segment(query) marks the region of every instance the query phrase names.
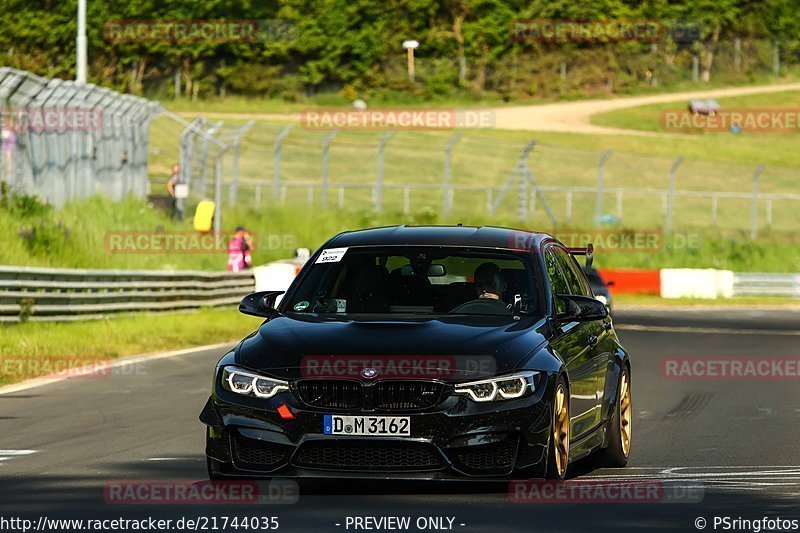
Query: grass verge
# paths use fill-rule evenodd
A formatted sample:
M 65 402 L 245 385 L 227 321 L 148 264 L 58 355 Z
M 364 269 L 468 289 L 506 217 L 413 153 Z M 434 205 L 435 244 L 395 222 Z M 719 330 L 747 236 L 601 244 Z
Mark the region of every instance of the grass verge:
M 125 356 L 231 341 L 243 337 L 257 328 L 262 320 L 239 314 L 234 308 L 226 308 L 164 314 L 136 314 L 76 323 L 53 323 L 31 322 L 19 324 L 0 324 L 0 386 L 58 372 L 76 372 L 83 367 L 96 368 L 101 375 L 109 370 L 103 367 L 110 361 Z
M 254 236 L 253 262 L 257 265 L 292 256 L 296 247 L 317 248 L 329 238 L 342 231 L 397 224 L 421 225 L 436 224 L 492 225 L 553 232 L 570 246 L 581 246 L 585 234 L 597 247 L 595 262 L 600 268 L 658 269 L 671 267 L 728 269 L 740 272 L 800 272 L 800 234 L 783 225 L 761 231 L 758 240 L 751 241 L 746 231 L 708 227 L 701 229 L 677 229 L 672 240 L 661 237 L 660 222 L 652 211 L 644 212 L 640 224 L 627 224 L 605 228 L 598 232 L 581 230 L 592 225 L 553 228 L 540 208 L 535 217 L 519 222 L 513 209 L 501 209 L 494 216 L 458 209 L 449 216 L 442 216 L 439 210 L 420 206 L 409 214 L 388 206 L 382 214 L 366 209 L 314 208 L 295 203 L 257 208 L 251 204 L 224 211 L 222 245 L 211 252 L 187 248 L 170 251 L 149 247 L 163 231 L 194 235 L 190 221 L 178 222 L 139 199 L 129 198 L 119 204 L 99 196 L 71 203 L 61 209 L 44 206 L 27 197 L 8 201 L 0 211 L 0 264 L 51 267 L 114 269 L 223 270 L 227 267 L 226 238 L 239 223 L 248 228 Z M 640 233 L 658 236 L 654 249 L 606 250 L 598 239 Z M 142 232 L 151 237 L 143 246 L 117 248 L 111 247 L 106 236 Z M 192 204 L 186 214 L 193 212 Z

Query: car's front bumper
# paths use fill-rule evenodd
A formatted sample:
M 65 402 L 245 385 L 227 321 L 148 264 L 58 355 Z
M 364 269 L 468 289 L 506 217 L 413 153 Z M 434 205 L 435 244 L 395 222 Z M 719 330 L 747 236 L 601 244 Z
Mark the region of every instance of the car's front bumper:
M 217 387 L 199 417 L 208 426 L 206 452 L 212 468 L 218 476 L 257 477 L 327 477 L 421 479 L 507 478 L 513 476 L 540 477 L 545 471 L 549 434 L 553 378 L 542 380 L 533 394 L 524 398 L 501 402 L 477 403 L 460 396 L 450 396 L 435 407 L 421 412 L 404 412 L 380 413 L 364 411 L 332 411 L 337 414 L 409 416 L 411 420 L 411 437 L 335 436 L 322 434 L 323 416 L 332 412 L 307 406 L 290 392 L 283 392 L 267 400 L 241 396 Z M 282 417 L 277 411 L 283 404 L 290 410 L 292 418 Z

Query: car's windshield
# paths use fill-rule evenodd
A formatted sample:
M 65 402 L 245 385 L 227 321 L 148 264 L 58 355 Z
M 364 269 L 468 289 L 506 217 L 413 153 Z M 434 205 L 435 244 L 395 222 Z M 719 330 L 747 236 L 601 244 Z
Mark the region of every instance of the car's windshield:
M 538 286 L 532 263 L 521 253 L 494 250 L 447 247 L 417 247 L 393 246 L 384 248 L 362 247 L 323 251 L 283 308 L 288 312 L 327 314 L 361 314 L 486 315 L 507 316 L 539 313 Z

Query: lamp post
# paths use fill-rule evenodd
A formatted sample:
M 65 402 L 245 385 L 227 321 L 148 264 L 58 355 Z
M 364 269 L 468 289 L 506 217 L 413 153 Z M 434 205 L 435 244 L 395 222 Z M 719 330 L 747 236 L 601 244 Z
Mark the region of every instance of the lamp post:
M 79 0 L 77 17 L 78 21 L 78 28 L 76 40 L 76 82 L 80 84 L 85 84 L 87 80 L 87 47 L 86 24 L 86 0 Z
M 419 47 L 419 42 L 415 40 L 407 40 L 402 43 L 403 48 L 407 49 L 407 65 L 408 71 L 409 81 L 413 82 L 415 79 L 414 56 L 414 50 Z

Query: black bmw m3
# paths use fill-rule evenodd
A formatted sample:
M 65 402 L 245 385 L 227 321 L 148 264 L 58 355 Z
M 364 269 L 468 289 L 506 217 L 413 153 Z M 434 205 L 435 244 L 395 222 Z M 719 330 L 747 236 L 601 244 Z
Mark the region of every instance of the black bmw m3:
M 585 255 L 591 265 L 592 249 L 568 249 L 550 235 L 495 227 L 417 227 L 399 226 L 342 233 L 327 241 L 308 261 L 286 292 L 255 292 L 241 301 L 240 312 L 266 318 L 263 324 L 217 363 L 211 395 L 199 418 L 207 427 L 207 457 L 209 477 L 360 477 L 422 479 L 507 478 L 564 478 L 571 462 L 592 454 L 601 466 L 625 466 L 631 447 L 631 377 L 629 356 L 619 341 L 605 306 L 595 298 L 575 255 Z

